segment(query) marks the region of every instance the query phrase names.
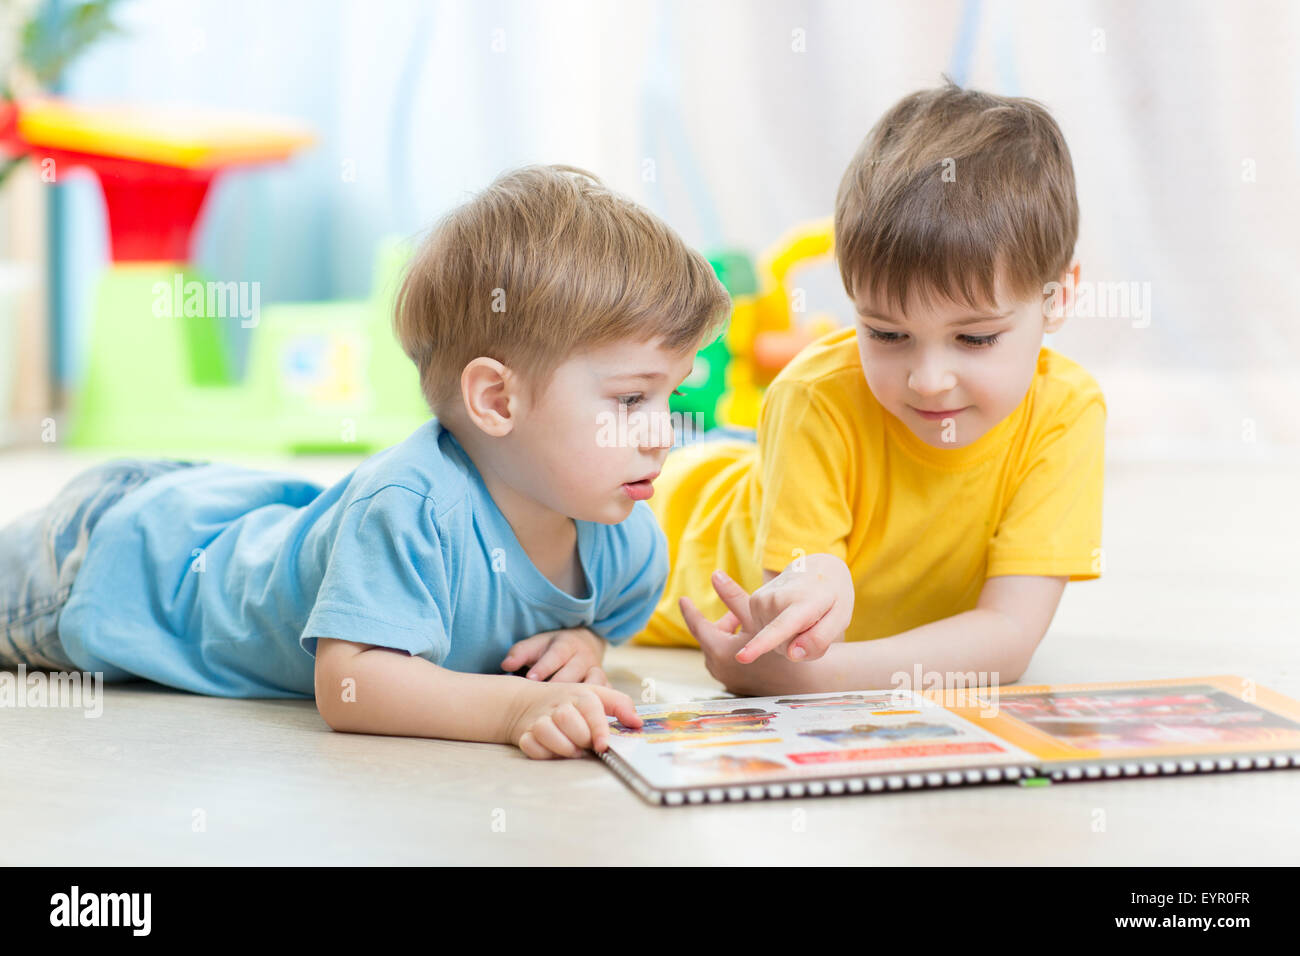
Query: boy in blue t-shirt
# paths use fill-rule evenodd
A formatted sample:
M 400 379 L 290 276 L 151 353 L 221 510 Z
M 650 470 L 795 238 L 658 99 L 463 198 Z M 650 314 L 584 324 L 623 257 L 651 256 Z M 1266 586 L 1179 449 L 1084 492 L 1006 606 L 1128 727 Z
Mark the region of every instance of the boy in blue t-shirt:
M 643 628 L 664 588 L 668 566 L 665 541 L 645 500 L 673 442 L 668 397 L 690 372 L 695 352 L 724 322 L 730 301 L 708 264 L 658 218 L 571 166 L 533 166 L 506 175 L 440 221 L 414 255 L 396 301 L 395 328 L 435 418 L 328 489 L 284 474 L 205 462 L 119 458 L 79 474 L 49 505 L 0 529 L 0 665 L 101 671 L 107 681 L 143 678 L 198 693 L 235 697 L 314 697 L 322 717 L 334 730 L 513 743 L 531 757 L 573 756 L 606 747 L 608 713 L 639 727 L 631 699 L 611 688 L 600 666 L 606 643 L 621 643 Z

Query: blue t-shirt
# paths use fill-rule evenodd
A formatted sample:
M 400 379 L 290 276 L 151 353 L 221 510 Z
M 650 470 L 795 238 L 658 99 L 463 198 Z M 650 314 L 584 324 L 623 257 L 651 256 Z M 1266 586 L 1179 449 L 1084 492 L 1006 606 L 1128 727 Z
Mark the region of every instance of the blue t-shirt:
M 80 668 L 116 681 L 138 677 L 197 693 L 233 697 L 313 697 L 316 639 L 326 637 L 400 649 L 460 672 L 497 674 L 511 644 L 543 631 L 586 626 L 612 643 L 621 643 L 643 628 L 665 586 L 668 569 L 666 540 L 646 502 L 637 502 L 628 518 L 616 525 L 576 521 L 578 551 L 586 579 L 585 598 L 561 591 L 534 566 L 488 492 L 476 467 L 451 432 L 432 419 L 404 441 L 373 456 L 328 490 L 286 474 L 208 463 L 154 477 L 107 510 L 92 532 L 86 556 L 59 620 L 59 636 L 69 657 Z

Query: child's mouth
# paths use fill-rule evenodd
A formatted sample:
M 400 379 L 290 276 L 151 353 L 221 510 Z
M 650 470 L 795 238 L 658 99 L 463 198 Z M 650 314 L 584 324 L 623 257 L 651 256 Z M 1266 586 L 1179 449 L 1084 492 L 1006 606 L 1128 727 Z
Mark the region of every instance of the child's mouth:
M 635 482 L 628 483 L 624 483 L 622 487 L 626 494 L 635 501 L 647 500 L 653 496 L 654 491 L 653 482 L 647 479 L 643 479 Z
M 921 410 L 913 407 L 913 410 L 923 417 L 932 420 L 938 421 L 948 417 L 952 417 L 965 410 L 968 406 L 951 410 L 931 412 Z

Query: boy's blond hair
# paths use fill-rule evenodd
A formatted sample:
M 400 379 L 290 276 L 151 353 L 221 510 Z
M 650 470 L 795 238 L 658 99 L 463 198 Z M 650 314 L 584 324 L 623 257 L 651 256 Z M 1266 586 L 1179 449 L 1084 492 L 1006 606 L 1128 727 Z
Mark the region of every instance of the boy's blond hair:
M 443 218 L 415 252 L 396 299 L 394 327 L 402 347 L 419 369 L 422 392 L 435 414 L 460 396 L 461 370 L 474 358 L 487 355 L 521 374 L 532 397 L 541 394 L 557 367 L 577 352 L 623 340 L 642 342 L 657 339 L 671 350 L 697 349 L 726 320 L 731 300 L 706 259 L 691 249 L 657 216 L 604 186 L 596 176 L 574 167 L 536 165 L 509 172 Z
M 845 288 L 854 299 L 858 283 L 864 280 L 873 296 L 883 292 L 887 307 L 905 310 L 912 294 L 929 303 L 938 297 L 980 308 L 994 304 L 996 278 L 1001 273 L 1014 300 L 1024 301 L 1069 269 L 1078 233 L 1078 208 L 1072 162 L 1063 135 L 1045 108 L 1036 101 L 962 89 L 945 76 L 945 86 L 909 94 L 893 106 L 871 129 L 845 172 L 837 196 L 834 223 L 836 255 Z

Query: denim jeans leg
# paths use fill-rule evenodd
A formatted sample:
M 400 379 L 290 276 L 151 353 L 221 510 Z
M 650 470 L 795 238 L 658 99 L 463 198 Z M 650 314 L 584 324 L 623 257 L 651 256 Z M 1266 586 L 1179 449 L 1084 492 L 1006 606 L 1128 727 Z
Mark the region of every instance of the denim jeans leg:
M 83 471 L 66 484 L 48 505 L 27 512 L 0 529 L 0 668 L 15 668 L 21 664 L 32 669 L 65 671 L 75 669 L 58 639 L 58 618 L 69 597 L 77 573 L 85 559 L 91 533 L 102 515 L 124 496 L 154 476 L 202 462 L 168 460 L 117 458 Z

